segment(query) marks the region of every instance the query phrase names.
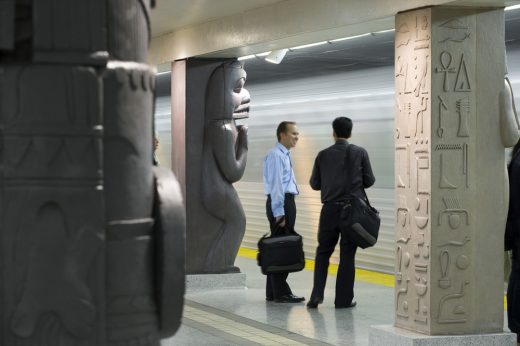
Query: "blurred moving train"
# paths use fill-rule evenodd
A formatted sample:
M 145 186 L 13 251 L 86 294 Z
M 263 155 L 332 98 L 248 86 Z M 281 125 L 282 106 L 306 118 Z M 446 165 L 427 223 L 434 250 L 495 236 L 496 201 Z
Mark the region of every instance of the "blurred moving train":
M 388 58 L 381 63 L 359 64 L 350 68 L 312 72 L 312 55 L 316 58 L 315 66 L 320 64 L 325 48 L 320 52 L 317 47 L 307 55 L 306 66 L 300 66 L 301 74 L 283 75 L 284 63 L 269 68 L 278 68 L 281 77 L 277 78 L 277 73 L 263 74 L 271 78 L 259 78 L 260 74 L 256 71 L 253 79 L 248 79 L 246 86 L 251 95 L 250 118 L 243 121 L 249 125 L 249 151 L 246 171 L 241 181 L 235 184 L 245 210 L 247 219 L 246 233 L 242 243 L 243 247 L 256 249 L 258 239 L 269 230 L 265 212 L 265 200 L 262 181 L 262 165 L 265 154 L 276 142 L 275 130 L 278 123 L 283 120 L 296 121 L 300 132 L 299 142 L 292 152 L 293 165 L 300 192 L 297 198 L 297 219 L 295 228 L 304 238 L 306 258 L 314 259 L 317 240 L 318 223 L 321 206 L 319 191 L 313 191 L 308 184 L 315 157 L 319 151 L 333 143 L 331 121 L 338 116 L 348 116 L 354 121 L 354 127 L 351 142 L 367 149 L 376 179 L 375 185 L 366 191 L 370 201 L 380 212 L 382 222 L 379 240 L 375 247 L 365 250 L 359 250 L 356 259 L 356 267 L 385 272 L 394 272 L 394 228 L 395 216 L 394 193 L 394 91 L 393 32 L 381 38 L 379 54 Z M 164 166 L 169 166 L 171 147 L 170 99 L 168 90 L 157 98 L 156 113 L 156 127 L 161 143 L 159 157 Z M 516 105 L 520 107 L 520 47 L 518 38 L 507 40 L 506 36 L 509 77 L 515 93 Z M 331 259 L 331 263 L 339 263 L 339 247 Z M 375 56 L 364 56 L 358 52 L 357 60 L 369 60 Z M 169 86 L 169 75 L 164 73 L 163 77 Z M 506 25 L 512 26 L 511 15 Z M 257 68 L 260 62 L 256 61 L 252 68 Z M 514 23 L 517 27 L 520 19 L 515 19 Z M 247 72 L 249 61 L 244 61 Z M 293 59 L 294 63 L 298 64 L 298 59 Z M 520 12 L 514 16 L 520 18 Z M 353 47 L 348 48 L 350 53 Z

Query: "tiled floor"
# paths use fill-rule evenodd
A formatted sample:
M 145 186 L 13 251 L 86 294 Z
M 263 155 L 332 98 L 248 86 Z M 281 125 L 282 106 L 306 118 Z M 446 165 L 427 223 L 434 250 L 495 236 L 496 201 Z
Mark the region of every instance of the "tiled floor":
M 335 276 L 329 276 L 324 303 L 317 309 L 308 310 L 304 303 L 292 304 L 284 304 L 265 301 L 265 277 L 261 273 L 254 260 L 239 257 L 236 263 L 247 276 L 247 289 L 208 290 L 186 294 L 186 301 L 183 324 L 174 337 L 163 341 L 162 346 L 185 345 L 189 346 L 210 345 L 218 346 L 233 345 L 345 345 L 368 346 L 368 330 L 370 325 L 393 323 L 393 303 L 394 297 L 393 288 L 361 282 L 355 284 L 355 300 L 359 303 L 355 308 L 338 310 L 333 307 L 334 296 Z M 309 297 L 312 286 L 312 271 L 306 271 L 290 274 L 289 281 L 294 294 Z

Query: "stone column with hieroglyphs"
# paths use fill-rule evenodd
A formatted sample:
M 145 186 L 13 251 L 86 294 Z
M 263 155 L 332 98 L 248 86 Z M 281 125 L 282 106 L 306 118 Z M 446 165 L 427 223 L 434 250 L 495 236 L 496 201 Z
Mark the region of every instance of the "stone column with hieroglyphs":
M 507 206 L 507 201 L 504 148 L 501 143 L 499 121 L 499 95 L 504 83 L 504 20 L 503 9 L 431 7 L 401 13 L 396 16 L 395 57 L 396 114 L 395 119 L 395 177 L 396 199 L 395 326 L 431 335 L 485 333 L 500 332 L 503 328 L 503 236 Z

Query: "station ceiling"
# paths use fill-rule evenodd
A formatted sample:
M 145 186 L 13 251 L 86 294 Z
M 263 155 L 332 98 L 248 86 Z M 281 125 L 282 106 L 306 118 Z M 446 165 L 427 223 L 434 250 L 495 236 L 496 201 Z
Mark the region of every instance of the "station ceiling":
M 160 0 L 156 2 L 156 8 L 151 12 L 152 28 L 152 37 L 159 36 L 189 25 L 195 25 L 215 19 L 232 15 L 274 4 L 285 0 L 244 0 L 240 1 L 234 0 Z
M 296 79 L 316 75 L 323 75 L 382 66 L 388 66 L 394 64 L 394 32 L 381 32 L 349 40 L 335 42 L 307 48 L 289 51 L 281 63 L 277 65 L 266 62 L 263 57 L 257 57 L 243 61 L 248 75 L 246 83 L 260 83 L 278 80 L 285 80 Z M 520 48 L 520 9 L 505 12 L 506 20 L 506 43 L 507 49 Z M 169 93 L 170 74 L 166 73 L 158 77 L 160 94 Z
M 261 83 L 267 81 L 301 78 L 307 76 L 328 74 L 375 67 L 394 65 L 394 32 L 385 32 L 343 41 L 325 44 L 300 50 L 288 51 L 283 61 L 278 65 L 268 63 L 261 57 L 244 60 L 245 66 L 248 76 L 248 83 Z M 506 45 L 508 49 L 520 47 L 520 9 L 505 12 L 506 20 Z

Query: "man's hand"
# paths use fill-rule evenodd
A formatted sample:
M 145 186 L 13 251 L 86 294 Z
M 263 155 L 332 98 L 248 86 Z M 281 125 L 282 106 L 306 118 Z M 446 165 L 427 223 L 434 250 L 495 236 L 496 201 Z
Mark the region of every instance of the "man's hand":
M 285 216 L 279 216 L 274 220 L 276 220 L 276 224 L 282 227 L 285 227 Z

